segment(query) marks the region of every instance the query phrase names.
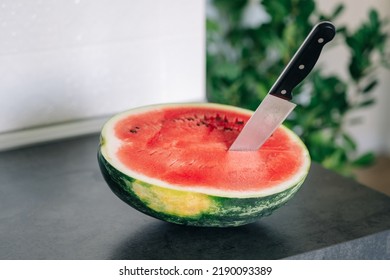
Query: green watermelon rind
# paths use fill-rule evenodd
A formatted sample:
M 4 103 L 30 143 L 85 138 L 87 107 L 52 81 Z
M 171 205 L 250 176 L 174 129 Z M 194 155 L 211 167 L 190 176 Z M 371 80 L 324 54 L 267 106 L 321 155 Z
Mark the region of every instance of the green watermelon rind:
M 229 197 L 225 197 L 183 190 L 170 190 L 164 187 L 144 182 L 131 177 L 123 173 L 110 164 L 104 157 L 99 148 L 98 156 L 98 160 L 101 171 L 106 181 L 113 192 L 123 201 L 137 210 L 155 218 L 177 224 L 193 226 L 212 227 L 225 227 L 238 226 L 254 222 L 258 219 L 269 215 L 289 201 L 300 188 L 305 179 L 306 175 L 298 182 L 282 192 L 266 196 L 242 198 Z M 170 213 L 164 210 L 164 201 L 156 201 L 160 198 L 152 192 L 160 192 L 169 191 L 170 199 L 175 200 L 175 195 L 184 208 L 190 200 L 180 200 L 183 195 L 192 195 L 199 196 L 212 206 L 208 208 L 199 210 L 197 213 Z M 135 187 L 143 190 L 148 194 L 146 199 L 136 194 Z M 160 209 L 153 209 L 152 204 L 162 205 Z M 149 199 L 153 199 L 155 203 L 150 203 Z

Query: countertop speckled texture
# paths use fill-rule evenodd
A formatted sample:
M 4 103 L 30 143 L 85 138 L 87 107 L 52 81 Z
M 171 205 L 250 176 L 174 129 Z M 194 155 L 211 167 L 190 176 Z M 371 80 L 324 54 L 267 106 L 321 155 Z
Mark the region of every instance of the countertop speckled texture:
M 308 177 L 302 188 L 290 202 L 272 215 L 252 224 L 236 228 L 215 229 L 211 228 L 192 228 L 165 223 L 138 212 L 119 200 L 109 189 L 101 176 L 96 159 L 98 134 L 15 150 L 0 153 L 0 259 L 279 259 L 283 258 L 298 259 L 390 259 L 390 198 L 382 194 L 313 164 Z

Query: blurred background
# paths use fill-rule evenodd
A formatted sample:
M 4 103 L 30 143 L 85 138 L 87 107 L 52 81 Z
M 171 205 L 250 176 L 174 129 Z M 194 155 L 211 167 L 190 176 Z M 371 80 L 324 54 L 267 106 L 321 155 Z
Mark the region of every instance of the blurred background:
M 113 114 L 134 107 L 155 103 L 205 101 L 225 103 L 247 108 L 255 109 L 311 29 L 320 20 L 331 20 L 338 29 L 336 39 L 326 46 L 313 72 L 294 92 L 295 102 L 299 104 L 285 124 L 298 133 L 308 146 L 313 160 L 343 175 L 348 176 L 390 195 L 390 75 L 389 71 L 390 57 L 390 2 L 386 0 L 359 1 L 347 0 L 234 0 L 142 0 L 94 0 L 55 1 L 43 0 L 0 0 L 0 151 L 52 140 L 98 132 L 106 119 Z

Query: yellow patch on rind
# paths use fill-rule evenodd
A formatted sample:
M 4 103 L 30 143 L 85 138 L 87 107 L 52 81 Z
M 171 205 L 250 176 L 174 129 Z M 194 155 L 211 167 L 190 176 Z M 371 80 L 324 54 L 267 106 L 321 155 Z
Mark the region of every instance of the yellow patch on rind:
M 158 187 L 153 185 L 145 186 L 136 181 L 132 183 L 133 192 L 138 196 L 138 198 L 142 201 L 150 208 L 158 212 L 181 217 L 195 217 L 200 215 L 205 212 L 209 212 L 216 207 L 214 201 L 204 194 L 180 191 Z

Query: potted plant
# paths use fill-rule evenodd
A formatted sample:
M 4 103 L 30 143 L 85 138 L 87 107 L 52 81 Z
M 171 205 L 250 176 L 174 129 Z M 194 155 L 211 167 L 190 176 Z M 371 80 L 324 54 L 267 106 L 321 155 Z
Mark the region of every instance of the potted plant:
M 255 110 L 294 53 L 315 24 L 320 21 L 327 20 L 332 21 L 338 28 L 336 38 L 331 45 L 343 44 L 348 49 L 349 55 L 346 78 L 333 74 L 325 74 L 321 65 L 317 65 L 313 71 L 294 92 L 294 102 L 299 104 L 284 123 L 301 137 L 309 149 L 312 159 L 326 167 L 344 175 L 351 176 L 354 168 L 370 165 L 374 159 L 374 153 L 357 154 L 357 143 L 344 128 L 347 114 L 351 112 L 374 104 L 373 91 L 379 82 L 375 74 L 380 67 L 389 67 L 389 54 L 384 51 L 388 36 L 384 30 L 387 20 L 381 19 L 376 10 L 370 10 L 368 16 L 360 26 L 353 30 L 337 23 L 338 18 L 345 8 L 341 3 L 329 15 L 320 12 L 314 0 L 297 1 L 291 0 L 274 1 L 270 0 L 243 0 L 237 1 L 214 0 L 208 2 L 207 31 L 207 99 L 212 102 L 225 103 Z

